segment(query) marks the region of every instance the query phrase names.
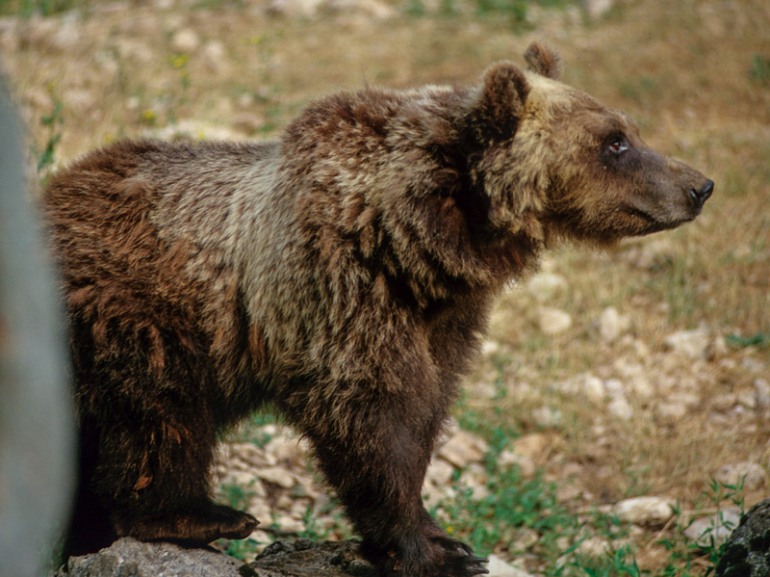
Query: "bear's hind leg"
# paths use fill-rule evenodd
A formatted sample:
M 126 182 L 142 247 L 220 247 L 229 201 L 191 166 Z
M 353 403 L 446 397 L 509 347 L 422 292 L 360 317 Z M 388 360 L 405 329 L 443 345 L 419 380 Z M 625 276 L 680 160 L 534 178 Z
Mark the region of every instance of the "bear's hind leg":
M 195 502 L 181 505 L 177 511 L 166 511 L 155 516 L 147 515 L 136 518 L 124 518 L 118 521 L 119 533 L 131 536 L 144 541 L 164 540 L 195 544 L 205 544 L 220 538 L 243 539 L 252 533 L 258 524 L 256 519 L 248 514 L 203 498 Z
M 101 431 L 99 461 L 94 478 L 97 493 L 105 503 L 117 536 L 131 536 L 141 540 L 170 540 L 203 545 L 219 538 L 246 538 L 258 524 L 253 516 L 213 502 L 210 496 L 209 473 L 215 441 L 214 427 L 202 417 L 206 411 L 194 410 L 198 418 L 184 418 L 183 402 L 174 399 L 143 410 L 125 411 L 116 414 L 133 416 L 129 422 L 113 422 Z M 156 407 L 170 407 L 166 411 Z

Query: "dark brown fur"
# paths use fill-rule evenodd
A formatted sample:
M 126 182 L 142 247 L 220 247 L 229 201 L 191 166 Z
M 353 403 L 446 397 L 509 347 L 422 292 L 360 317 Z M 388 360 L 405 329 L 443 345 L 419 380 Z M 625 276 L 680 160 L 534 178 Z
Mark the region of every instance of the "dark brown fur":
M 212 503 L 207 473 L 217 434 L 269 401 L 313 443 L 320 465 L 364 539 L 364 549 L 385 575 L 470 576 L 484 569 L 464 546 L 447 538 L 425 511 L 419 496 L 431 452 L 483 330 L 492 299 L 505 283 L 536 265 L 537 254 L 557 237 L 601 243 L 673 227 L 697 216 L 712 184 L 691 168 L 647 150 L 629 120 L 555 80 L 556 55 L 536 45 L 526 55 L 533 73 L 504 62 L 490 68 L 478 86 L 462 89 L 434 87 L 400 92 L 373 89 L 320 99 L 301 114 L 278 141 L 258 144 L 122 142 L 87 156 L 51 180 L 45 201 L 70 316 L 82 442 L 82 484 L 71 540 L 72 551 L 87 551 L 119 535 L 203 543 L 221 536 L 246 537 L 257 522 L 248 515 Z

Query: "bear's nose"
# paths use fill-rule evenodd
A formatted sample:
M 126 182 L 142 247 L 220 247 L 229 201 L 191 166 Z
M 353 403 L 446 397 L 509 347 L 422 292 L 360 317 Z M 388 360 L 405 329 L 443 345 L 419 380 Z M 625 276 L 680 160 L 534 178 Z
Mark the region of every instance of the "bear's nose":
M 712 195 L 714 187 L 714 182 L 708 178 L 700 189 L 692 188 L 690 191 L 690 197 L 697 208 L 701 208 L 708 198 Z

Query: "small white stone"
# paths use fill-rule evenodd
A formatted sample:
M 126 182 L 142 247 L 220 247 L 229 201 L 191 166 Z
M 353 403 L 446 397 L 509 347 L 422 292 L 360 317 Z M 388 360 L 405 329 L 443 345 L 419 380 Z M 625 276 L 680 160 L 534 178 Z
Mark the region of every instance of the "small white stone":
M 614 508 L 615 513 L 621 520 L 638 525 L 661 525 L 665 523 L 673 517 L 675 504 L 672 500 L 660 497 L 652 496 L 645 496 L 627 499 L 616 504 Z
M 428 467 L 426 475 L 426 482 L 434 485 L 440 487 L 448 485 L 451 481 L 454 473 L 454 469 L 452 465 L 443 459 L 433 459 Z
M 724 485 L 738 486 L 742 483 L 745 490 L 755 490 L 760 489 L 766 485 L 767 481 L 767 473 L 759 464 L 746 461 L 737 463 L 724 465 L 717 470 L 713 476 L 716 481 Z
M 542 406 L 532 411 L 532 416 L 536 425 L 543 428 L 554 428 L 562 423 L 562 414 L 560 410 L 549 406 Z
M 623 396 L 618 396 L 610 401 L 607 408 L 609 412 L 617 418 L 625 420 L 631 418 L 633 415 L 633 410 L 627 399 Z
M 463 469 L 472 463 L 481 461 L 488 448 L 486 442 L 481 438 L 462 430 L 457 430 L 445 444 L 438 450 L 438 455 L 445 460 L 459 469 Z
M 664 344 L 670 351 L 694 359 L 700 359 L 706 357 L 711 343 L 711 335 L 707 328 L 699 328 L 699 329 L 675 332 L 665 337 Z
M 269 454 L 275 458 L 278 462 L 283 462 L 298 463 L 304 461 L 306 454 L 306 450 L 300 442 L 299 438 L 289 435 L 281 434 L 274 437 L 265 445 L 264 449 L 265 453 Z
M 271 0 L 269 3 L 269 10 L 273 13 L 290 17 L 303 17 L 310 18 L 315 16 L 324 4 L 324 0 Z
M 584 0 L 584 7 L 589 19 L 594 20 L 601 18 L 611 10 L 615 4 L 615 0 Z
M 306 529 L 304 522 L 296 519 L 288 514 L 282 514 L 277 517 L 276 522 L 280 531 L 283 533 L 292 534 L 300 533 Z
M 541 272 L 534 275 L 528 280 L 526 285 L 527 291 L 531 294 L 533 298 L 539 302 L 545 302 L 551 299 L 559 292 L 567 287 L 567 281 L 560 275 L 548 272 Z
M 296 483 L 294 477 L 290 474 L 288 470 L 282 467 L 268 467 L 259 469 L 256 473 L 263 481 L 287 489 L 294 487 Z
M 725 542 L 735 528 L 739 525 L 741 516 L 740 511 L 736 509 L 727 509 L 711 517 L 701 518 L 694 521 L 684 532 L 685 536 L 692 542 L 701 547 L 705 548 L 713 545 L 718 546 Z
M 494 340 L 488 339 L 483 341 L 481 347 L 481 353 L 486 356 L 492 355 L 496 353 L 500 350 L 500 344 Z
M 674 421 L 682 419 L 687 414 L 688 410 L 687 406 L 683 403 L 674 401 L 667 401 L 655 407 L 655 414 L 661 419 L 667 421 Z
M 223 72 L 229 67 L 229 63 L 227 57 L 225 45 L 220 40 L 213 40 L 206 43 L 203 49 L 203 58 L 206 65 L 209 70 Z
M 562 310 L 548 307 L 544 307 L 540 309 L 539 318 L 539 322 L 540 330 L 545 334 L 549 336 L 557 335 L 565 332 L 571 328 L 572 324 L 572 318 L 568 313 Z
M 754 387 L 757 407 L 766 408 L 770 407 L 770 383 L 767 379 L 759 378 L 754 381 Z
M 616 308 L 612 307 L 607 307 L 601 314 L 598 320 L 599 332 L 601 339 L 606 342 L 615 342 L 630 326 L 630 320 L 626 317 L 619 314 Z
M 505 448 L 500 454 L 497 461 L 497 465 L 502 468 L 509 467 L 518 467 L 520 473 L 522 477 L 529 478 L 533 477 L 536 471 L 536 467 L 532 459 L 527 456 L 518 454 Z
M 602 401 L 606 398 L 607 394 L 603 381 L 599 378 L 591 374 L 587 374 L 583 382 L 582 391 L 589 400 L 595 403 L 598 403 Z
M 611 549 L 610 543 L 605 539 L 594 536 L 583 540 L 575 552 L 593 558 L 597 558 L 605 556 Z
M 197 33 L 192 28 L 185 28 L 178 31 L 173 35 L 171 44 L 175 51 L 188 54 L 194 52 L 200 44 L 200 39 Z
M 559 437 L 553 434 L 541 433 L 532 433 L 523 436 L 512 442 L 511 450 L 516 454 L 523 456 L 535 462 L 542 461 L 547 455 L 552 447 L 559 442 Z
M 489 577 L 531 577 L 530 574 L 504 561 L 499 557 L 495 555 L 489 555 L 487 567 L 489 573 Z

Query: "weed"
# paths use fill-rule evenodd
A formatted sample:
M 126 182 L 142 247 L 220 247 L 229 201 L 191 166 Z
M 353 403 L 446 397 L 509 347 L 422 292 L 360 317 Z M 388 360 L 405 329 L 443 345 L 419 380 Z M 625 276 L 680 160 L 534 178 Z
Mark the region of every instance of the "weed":
M 33 147 L 33 152 L 37 160 L 37 169 L 38 173 L 42 174 L 54 164 L 56 159 L 56 150 L 62 138 L 63 113 L 63 103 L 55 93 L 55 89 L 53 85 L 49 85 L 48 91 L 53 103 L 50 112 L 41 117 L 40 122 L 46 136 L 45 144 L 41 151 Z
M 528 2 L 525 0 L 475 0 L 475 8 L 477 15 L 481 16 L 498 15 L 504 15 L 510 17 L 514 23 L 521 23 L 525 21 L 527 16 Z
M 18 15 L 22 17 L 27 18 L 37 15 L 48 17 L 75 9 L 85 7 L 89 4 L 88 0 L 0 0 L 0 14 L 5 15 Z
M 217 549 L 232 557 L 244 562 L 252 560 L 263 544 L 251 538 L 240 540 L 220 539 L 213 544 Z
M 727 345 L 737 348 L 758 347 L 763 348 L 770 346 L 770 332 L 762 332 L 746 337 L 736 334 L 729 334 L 726 338 Z
M 223 483 L 220 488 L 220 492 L 226 504 L 233 508 L 241 510 L 246 509 L 250 499 L 254 496 L 254 492 L 248 488 L 240 485 L 229 483 Z
M 436 7 L 436 11 L 439 15 L 447 17 L 460 16 L 470 10 L 478 17 L 483 18 L 496 17 L 505 19 L 517 28 L 521 27 L 527 23 L 531 6 L 536 5 L 548 8 L 561 8 L 573 2 L 569 0 L 539 0 L 535 2 L 531 0 L 472 0 L 465 2 L 458 0 L 439 0 Z M 428 9 L 424 0 L 405 0 L 403 9 L 406 14 L 411 16 L 420 17 L 428 15 Z
M 624 545 L 616 549 L 609 550 L 605 556 L 596 558 L 578 556 L 571 564 L 573 568 L 578 570 L 578 573 L 590 577 L 641 577 L 642 573 L 629 545 Z
M 766 86 L 770 85 L 770 57 L 763 56 L 758 54 L 755 54 L 752 59 L 751 65 L 749 71 L 749 77 L 754 83 Z
M 176 72 L 178 79 L 180 88 L 174 102 L 169 108 L 169 122 L 173 124 L 177 123 L 177 109 L 182 108 L 187 104 L 189 97 L 189 92 L 191 84 L 188 64 L 190 59 L 189 54 L 176 54 L 171 57 L 170 62 L 172 67 Z
M 218 539 L 214 544 L 215 548 L 231 556 L 243 561 L 250 557 L 253 557 L 261 544 L 254 539 L 248 538 L 243 540 Z M 219 492 L 222 499 L 229 506 L 239 510 L 246 510 L 249 502 L 255 493 L 247 487 L 231 483 L 224 483 L 219 488 Z
M 352 537 L 352 531 L 338 500 L 335 497 L 324 501 L 324 504 L 320 507 L 309 505 L 303 515 L 302 520 L 304 529 L 297 534 L 297 538 L 304 538 L 314 540 L 326 540 L 332 538 L 340 538 L 347 539 Z M 320 517 L 327 518 L 331 518 L 332 522 L 328 522 L 323 524 L 318 521 Z
M 724 519 L 724 512 L 722 504 L 726 501 L 739 510 L 742 515 L 745 511 L 744 484 L 745 478 L 736 484 L 722 483 L 712 479 L 709 486 L 709 492 L 705 495 L 717 509 L 716 522 L 704 535 L 708 538 L 708 546 L 702 548 L 709 563 L 715 568 L 725 552 L 726 543 L 720 543 L 717 539 L 717 528 L 721 526 L 730 531 L 735 528 L 731 522 Z M 714 569 L 710 569 L 707 574 L 711 573 Z

